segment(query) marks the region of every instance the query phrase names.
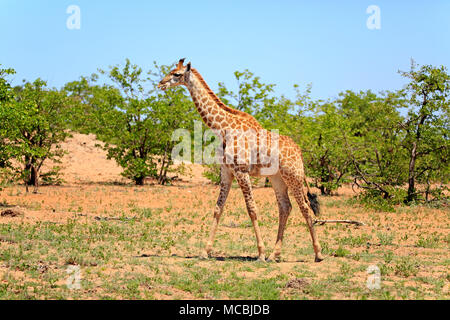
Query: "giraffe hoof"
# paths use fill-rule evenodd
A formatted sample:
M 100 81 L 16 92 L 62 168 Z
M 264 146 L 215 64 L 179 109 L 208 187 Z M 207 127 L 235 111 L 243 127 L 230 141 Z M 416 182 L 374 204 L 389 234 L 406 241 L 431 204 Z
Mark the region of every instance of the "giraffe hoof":
M 280 260 L 280 256 L 276 256 L 272 254 L 273 255 L 270 255 L 268 259 L 265 261 L 270 262 L 280 262 L 281 258 Z
M 265 256 L 263 255 L 261 256 L 259 256 L 257 260 L 259 262 L 266 262 Z
M 323 256 L 319 255 L 321 256 L 316 256 L 315 258 L 315 262 L 320 262 L 324 260 Z

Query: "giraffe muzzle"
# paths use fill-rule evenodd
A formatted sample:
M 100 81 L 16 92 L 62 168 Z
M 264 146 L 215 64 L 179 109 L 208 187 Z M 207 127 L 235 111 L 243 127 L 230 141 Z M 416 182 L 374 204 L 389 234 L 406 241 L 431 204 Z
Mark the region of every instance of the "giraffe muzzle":
M 161 82 L 158 84 L 158 88 L 164 91 L 168 88 L 168 84 L 166 83 L 161 83 Z

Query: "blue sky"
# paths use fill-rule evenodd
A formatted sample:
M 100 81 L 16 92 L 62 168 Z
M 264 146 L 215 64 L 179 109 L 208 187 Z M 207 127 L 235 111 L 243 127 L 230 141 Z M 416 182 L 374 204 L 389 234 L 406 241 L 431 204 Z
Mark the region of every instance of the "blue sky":
M 402 87 L 405 81 L 396 71 L 409 69 L 410 59 L 414 58 L 418 63 L 450 66 L 450 0 L 420 1 L 377 1 L 287 1 L 242 0 L 238 1 L 170 1 L 136 0 L 132 1 L 76 0 L 0 0 L 0 63 L 4 67 L 13 67 L 18 72 L 13 81 L 18 84 L 22 79 L 33 80 L 38 77 L 48 81 L 50 86 L 58 87 L 83 75 L 89 75 L 98 69 L 121 63 L 128 57 L 145 70 L 150 68 L 154 60 L 161 64 L 169 64 L 185 56 L 215 90 L 219 81 L 225 82 L 226 86 L 234 89 L 233 72 L 247 68 L 262 78 L 263 82 L 276 84 L 276 93 L 294 97 L 293 84 L 299 84 L 303 87 L 312 82 L 314 98 L 328 99 L 347 89 L 356 90 L 394 90 Z M 69 15 L 65 11 L 69 5 L 78 5 L 81 11 L 81 29 L 71 31 L 65 26 Z M 378 5 L 381 13 L 381 30 L 369 30 L 365 23 L 370 16 L 365 9 L 370 5 Z

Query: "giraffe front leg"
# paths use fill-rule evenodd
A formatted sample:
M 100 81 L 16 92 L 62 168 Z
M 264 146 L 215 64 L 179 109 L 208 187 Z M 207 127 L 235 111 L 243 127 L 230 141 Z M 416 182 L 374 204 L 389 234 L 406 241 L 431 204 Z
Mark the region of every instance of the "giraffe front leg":
M 265 248 L 264 243 L 262 239 L 257 219 L 257 210 L 255 201 L 253 197 L 252 188 L 249 174 L 241 172 L 235 172 L 235 176 L 238 183 L 243 193 L 245 199 L 247 210 L 253 225 L 256 237 L 258 250 L 258 260 L 265 261 Z
M 233 181 L 233 176 L 230 170 L 226 166 L 222 165 L 221 168 L 221 176 L 220 191 L 218 199 L 214 210 L 214 214 L 212 222 L 209 237 L 205 249 L 201 254 L 201 258 L 208 258 L 212 250 L 213 245 L 215 236 L 222 213 Z

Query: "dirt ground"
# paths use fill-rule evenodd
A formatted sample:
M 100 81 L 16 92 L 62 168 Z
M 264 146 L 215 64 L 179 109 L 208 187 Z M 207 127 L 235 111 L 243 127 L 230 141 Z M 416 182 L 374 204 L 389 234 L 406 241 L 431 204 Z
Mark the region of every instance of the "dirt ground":
M 293 208 L 288 224 L 280 263 L 264 263 L 256 261 L 257 251 L 254 234 L 241 192 L 235 185 L 232 189 L 219 228 L 211 259 L 201 260 L 198 256 L 204 246 L 219 189 L 201 176 L 203 166 L 191 164 L 189 173 L 173 186 L 158 186 L 149 181 L 142 187 L 134 186 L 120 176 L 121 169 L 99 149 L 93 136 L 76 134 L 62 146 L 70 153 L 63 159 L 63 185 L 41 187 L 38 194 L 26 193 L 24 186 L 7 186 L 0 194 L 0 211 L 11 210 L 19 213 L 0 215 L 0 299 L 449 299 L 450 229 L 449 208 L 439 209 L 421 206 L 397 208 L 392 214 L 367 209 L 352 201 L 354 193 L 350 187 L 341 188 L 336 196 L 320 198 L 324 219 L 351 219 L 365 222 L 366 226 L 340 225 L 316 226 L 325 257 L 324 261 L 315 264 L 310 237 L 303 219 L 292 196 Z M 254 191 L 259 211 L 259 222 L 269 255 L 274 245 L 278 224 L 278 209 L 272 189 L 257 187 Z M 73 285 L 79 279 L 79 286 Z

